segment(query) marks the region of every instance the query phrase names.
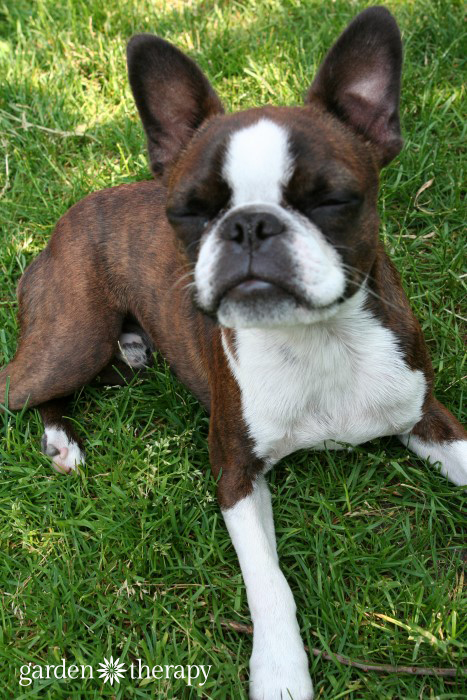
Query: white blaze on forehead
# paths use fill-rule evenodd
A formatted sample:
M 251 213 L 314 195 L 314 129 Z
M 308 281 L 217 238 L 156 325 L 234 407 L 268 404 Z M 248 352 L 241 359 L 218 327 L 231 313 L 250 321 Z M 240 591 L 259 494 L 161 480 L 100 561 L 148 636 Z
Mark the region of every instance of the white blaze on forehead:
M 257 122 L 234 133 L 228 143 L 223 175 L 233 191 L 232 205 L 236 206 L 256 202 L 266 202 L 278 204 L 281 200 L 282 190 L 290 178 L 293 164 L 288 142 L 288 133 L 286 128 L 268 119 L 262 118 Z

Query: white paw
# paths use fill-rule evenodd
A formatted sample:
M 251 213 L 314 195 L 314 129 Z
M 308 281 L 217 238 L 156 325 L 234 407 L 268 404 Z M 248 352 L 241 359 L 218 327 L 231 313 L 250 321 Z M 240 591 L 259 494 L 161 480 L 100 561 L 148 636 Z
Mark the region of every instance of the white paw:
M 429 442 L 411 434 L 399 435 L 400 440 L 410 449 L 418 455 L 429 460 L 433 464 L 439 463 L 441 473 L 446 476 L 453 483 L 457 485 L 463 486 L 467 485 L 467 440 L 456 440 L 449 442 Z
M 271 656 L 265 649 L 258 655 L 254 650 L 250 662 L 250 689 L 249 694 L 250 700 L 313 700 L 313 688 L 308 669 L 308 661 L 303 647 L 297 649 L 295 654 L 291 653 L 290 648 L 283 651 L 282 655 Z
M 43 453 L 52 458 L 52 467 L 57 471 L 61 473 L 69 473 L 76 468 L 79 464 L 84 465 L 85 461 L 84 455 L 77 443 L 69 438 L 64 430 L 60 428 L 47 426 L 42 437 L 41 444 Z
M 432 444 L 428 446 L 430 462 L 440 461 L 441 466 L 441 472 L 453 483 L 460 486 L 467 486 L 467 440 L 457 440 L 449 443 Z
M 122 360 L 131 367 L 136 368 L 141 368 L 147 366 L 151 357 L 151 350 L 142 337 L 136 333 L 129 332 L 127 333 L 122 333 L 119 339 L 118 345 L 119 349 L 117 357 Z

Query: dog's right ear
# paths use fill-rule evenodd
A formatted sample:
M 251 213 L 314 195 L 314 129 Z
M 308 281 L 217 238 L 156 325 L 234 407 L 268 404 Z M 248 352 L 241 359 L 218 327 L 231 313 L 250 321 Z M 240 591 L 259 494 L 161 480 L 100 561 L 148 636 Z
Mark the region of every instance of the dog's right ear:
M 165 177 L 170 166 L 198 128 L 208 117 L 224 111 L 220 101 L 207 79 L 197 65 L 188 57 L 165 40 L 150 34 L 143 34 L 132 37 L 127 46 L 127 59 L 130 84 L 147 137 L 150 165 L 154 175 Z

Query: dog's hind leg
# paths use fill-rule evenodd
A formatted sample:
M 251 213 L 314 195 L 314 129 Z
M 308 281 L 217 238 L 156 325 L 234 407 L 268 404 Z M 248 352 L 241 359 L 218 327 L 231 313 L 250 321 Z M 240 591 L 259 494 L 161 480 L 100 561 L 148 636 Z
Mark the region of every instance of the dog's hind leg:
M 76 468 L 79 464 L 83 465 L 85 460 L 82 442 L 76 433 L 70 421 L 64 417 L 68 413 L 69 399 L 65 398 L 55 399 L 41 404 L 38 409 L 44 423 L 44 431 L 41 441 L 42 452 L 51 458 L 53 468 L 57 471 L 67 473 Z
M 60 472 L 68 473 L 79 464 L 83 465 L 85 460 L 84 447 L 71 422 L 65 417 L 68 413 L 69 399 L 65 397 L 60 399 L 54 399 L 38 406 L 44 425 L 44 432 L 41 443 L 43 453 L 52 458 L 52 467 Z M 99 373 L 97 379 L 101 383 L 124 385 L 130 382 L 138 372 L 149 365 L 153 351 L 153 345 L 146 333 L 138 324 L 126 319 L 123 324 L 118 342 L 118 352 L 112 359 Z
M 28 268 L 22 278 L 18 290 L 20 330 L 20 339 L 15 357 L 0 373 L 0 411 L 3 403 L 11 410 L 39 406 L 45 423 L 44 450 L 59 468 L 66 471 L 83 460 L 82 449 L 70 423 L 63 418 L 66 413 L 65 403 L 57 400 L 66 397 L 89 382 L 107 365 L 118 349 L 118 341 L 124 315 L 106 295 L 104 286 L 96 286 L 96 279 L 90 279 L 83 267 L 71 267 L 64 271 L 60 256 L 46 249 Z
M 0 412 L 3 403 L 10 409 L 16 410 L 25 407 L 38 407 L 44 422 L 45 430 L 42 440 L 42 449 L 52 460 L 52 464 L 58 471 L 67 472 L 84 462 L 84 452 L 70 422 L 63 417 L 67 412 L 66 397 L 92 380 L 109 361 L 116 351 L 120 322 L 116 317 L 110 325 L 109 317 L 103 329 L 98 320 L 94 317 L 87 322 L 96 321 L 97 327 L 91 327 L 84 321 L 76 320 L 74 331 L 69 325 L 63 333 L 59 332 L 60 318 L 58 313 L 56 324 L 47 327 L 45 335 L 43 325 L 36 329 L 29 327 L 27 333 L 22 337 L 15 358 L 0 373 Z M 103 333 L 103 337 L 97 336 L 97 328 Z
M 18 287 L 20 338 L 16 355 L 9 365 L 0 371 L 0 405 L 7 400 L 9 408 L 15 410 L 28 406 L 33 407 L 53 399 L 69 395 L 92 380 L 107 364 L 118 349 L 118 340 L 124 315 L 106 295 L 105 287 L 87 274 L 85 266 L 69 266 L 63 269 L 63 256 L 50 245 L 26 270 Z M 77 251 L 75 257 L 85 255 Z
M 68 472 L 80 463 L 84 463 L 84 452 L 70 422 L 63 417 L 67 412 L 67 396 L 91 381 L 108 362 L 116 350 L 121 321 L 115 317 L 111 322 L 108 316 L 104 328 L 100 323 L 101 319 L 91 316 L 85 321 L 78 318 L 73 328 L 64 322 L 65 330 L 60 331 L 61 318 L 58 312 L 56 323 L 45 328 L 41 325 L 35 329 L 30 325 L 22 337 L 15 358 L 0 373 L 0 411 L 3 403 L 9 409 L 17 410 L 25 407 L 38 407 L 44 422 L 45 430 L 42 440 L 42 450 L 51 457 L 53 466 L 59 471 Z
M 463 427 L 444 405 L 431 396 L 426 404 L 423 417 L 414 427 L 410 433 L 399 435 L 400 440 L 410 449 L 419 456 L 427 459 L 432 463 L 440 463 L 440 471 L 453 483 L 459 485 L 467 485 L 467 434 Z
M 55 399 L 37 406 L 44 423 L 44 432 L 41 442 L 42 452 L 51 458 L 53 468 L 60 472 L 68 473 L 75 469 L 77 465 L 83 465 L 85 461 L 84 447 L 71 422 L 65 417 L 68 413 L 69 399 L 65 398 Z M 136 373 L 149 365 L 154 348 L 152 343 L 144 330 L 136 323 L 127 319 L 123 323 L 118 342 L 118 352 L 106 366 L 99 373 L 97 379 L 101 383 L 125 385 L 133 379 Z
M 18 410 L 25 406 L 34 407 L 56 398 L 67 396 L 91 381 L 108 362 L 117 350 L 118 335 L 121 322 L 117 317 L 105 319 L 106 323 L 102 325 L 99 318 L 94 315 L 84 319 L 80 315 L 71 322 L 62 318 L 58 312 L 54 325 L 40 325 L 36 328 L 29 326 L 21 338 L 18 350 L 13 360 L 0 373 L 0 404 L 4 403 L 9 409 Z

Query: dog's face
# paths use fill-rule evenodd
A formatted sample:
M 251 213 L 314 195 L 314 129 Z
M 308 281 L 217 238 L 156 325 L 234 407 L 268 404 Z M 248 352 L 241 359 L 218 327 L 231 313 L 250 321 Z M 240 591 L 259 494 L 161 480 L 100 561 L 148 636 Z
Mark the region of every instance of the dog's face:
M 391 17 L 384 10 L 362 23 L 355 19 L 330 52 L 309 91 L 304 107 L 265 107 L 227 116 L 203 73 L 185 56 L 164 41 L 145 35 L 133 39 L 128 47 L 130 80 L 146 131 L 153 171 L 164 178 L 168 184 L 167 215 L 194 268 L 195 303 L 206 313 L 215 316 L 222 325 L 237 328 L 300 325 L 328 318 L 358 289 L 370 272 L 377 250 L 378 220 L 376 205 L 379 166 L 386 164 L 401 148 L 398 111 L 401 54 L 399 32 Z
M 349 143 L 344 132 L 324 116 L 322 110 L 310 108 L 266 108 L 212 119 L 193 140 L 174 172 L 170 182 L 168 217 L 193 260 L 196 302 L 204 312 L 216 315 L 221 324 L 232 327 L 251 327 L 308 323 L 331 315 L 346 297 L 354 293 L 369 270 L 374 258 L 377 232 L 376 195 L 377 172 L 367 150 L 356 137 Z

